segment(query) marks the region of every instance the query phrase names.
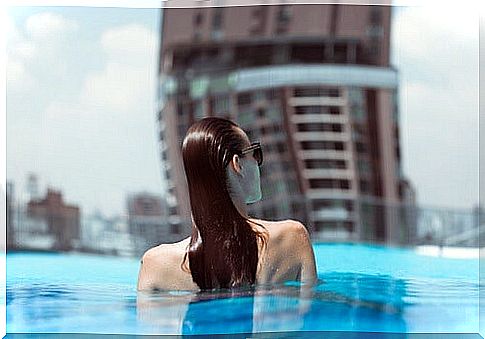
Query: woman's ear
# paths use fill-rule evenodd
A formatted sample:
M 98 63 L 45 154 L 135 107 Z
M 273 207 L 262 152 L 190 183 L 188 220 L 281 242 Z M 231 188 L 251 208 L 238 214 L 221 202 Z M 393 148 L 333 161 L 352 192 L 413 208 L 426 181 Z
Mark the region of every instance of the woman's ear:
M 231 165 L 233 168 L 236 174 L 240 174 L 241 172 L 241 168 L 240 157 L 236 154 L 234 154 L 232 159 L 231 160 Z

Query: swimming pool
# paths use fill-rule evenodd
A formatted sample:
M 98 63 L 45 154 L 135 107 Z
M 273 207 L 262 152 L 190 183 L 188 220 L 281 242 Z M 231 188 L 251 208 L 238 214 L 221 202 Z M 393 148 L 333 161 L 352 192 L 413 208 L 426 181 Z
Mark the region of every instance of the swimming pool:
M 137 293 L 136 289 L 139 261 L 135 259 L 79 254 L 27 253 L 16 252 L 7 254 L 7 333 L 51 332 L 79 333 L 174 334 L 195 334 L 288 331 L 358 331 L 414 333 L 419 332 L 460 332 L 477 333 L 479 326 L 478 306 L 479 286 L 479 259 L 452 259 L 419 255 L 412 250 L 377 246 L 344 244 L 314 244 L 318 275 L 324 282 L 313 289 L 311 295 L 298 295 L 298 285 L 277 286 L 270 291 L 242 292 L 231 298 L 213 294 L 198 296 L 187 292 Z

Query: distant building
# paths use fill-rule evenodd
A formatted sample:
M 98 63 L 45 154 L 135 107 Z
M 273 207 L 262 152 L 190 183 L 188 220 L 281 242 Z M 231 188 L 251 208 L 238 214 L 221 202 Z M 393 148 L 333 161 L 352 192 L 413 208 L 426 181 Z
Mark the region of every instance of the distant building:
M 163 9 L 160 58 L 160 102 L 158 122 L 163 177 L 168 183 L 169 219 L 174 226 L 181 227 L 184 234 L 190 234 L 191 216 L 187 184 L 181 156 L 181 143 L 189 126 L 202 117 L 219 116 L 233 119 L 247 132 L 251 141 L 261 140 L 266 159 L 261 169 L 263 200 L 248 207 L 251 215 L 276 220 L 290 217 L 300 220 L 309 228 L 314 239 L 358 239 L 378 241 L 392 241 L 399 238 L 399 229 L 395 227 L 395 213 L 385 208 L 386 204 L 399 204 L 405 196 L 399 190 L 406 191 L 402 170 L 399 138 L 398 73 L 390 64 L 391 6 L 375 6 L 322 4 L 282 5 L 190 8 L 167 8 Z
M 40 199 L 40 195 L 39 184 L 38 176 L 34 173 L 29 173 L 27 179 L 27 186 L 26 188 L 27 192 L 28 200 L 36 200 Z
M 83 216 L 81 226 L 81 240 L 82 248 L 86 250 L 101 251 L 101 244 L 103 237 L 105 231 L 107 227 L 107 222 L 106 218 L 102 215 L 100 211 L 96 211 L 92 214 Z
M 145 192 L 129 195 L 127 199 L 128 219 L 128 227 L 130 235 L 133 237 L 135 244 L 135 251 L 139 254 L 151 247 L 158 245 L 165 242 L 170 242 L 173 238 L 173 231 L 168 222 L 167 214 L 167 205 L 159 196 Z
M 28 202 L 27 209 L 27 217 L 34 222 L 28 228 L 31 233 L 43 234 L 47 233 L 54 236 L 55 242 L 51 248 L 55 250 L 65 251 L 77 248 L 80 240 L 80 207 L 73 205 L 68 205 L 64 203 L 61 192 L 53 189 L 48 189 L 45 198 L 37 200 L 32 200 Z
M 86 251 L 90 251 L 98 253 L 126 256 L 132 256 L 135 251 L 133 238 L 129 232 L 126 218 L 121 216 L 110 218 L 103 216 L 100 211 L 96 211 L 96 212 L 83 218 L 82 227 L 82 250 Z
M 117 255 L 124 256 L 132 256 L 139 253 L 136 253 L 135 243 L 132 236 L 129 231 L 129 225 L 128 220 L 124 217 L 119 216 L 109 219 L 110 223 L 109 231 L 113 238 L 112 244 L 114 244 L 115 250 Z

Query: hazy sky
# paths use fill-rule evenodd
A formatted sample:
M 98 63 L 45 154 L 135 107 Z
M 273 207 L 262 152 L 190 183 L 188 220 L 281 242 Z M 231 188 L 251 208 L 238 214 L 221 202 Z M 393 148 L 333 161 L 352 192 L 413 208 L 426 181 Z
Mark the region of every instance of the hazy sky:
M 15 182 L 17 196 L 24 192 L 27 172 L 36 172 L 42 192 L 48 186 L 61 189 L 67 202 L 79 204 L 86 213 L 97 207 L 108 215 L 124 212 L 126 193 L 140 191 L 163 192 L 157 148 L 156 119 L 156 74 L 159 39 L 159 9 L 81 8 L 50 8 L 16 8 L 10 10 L 7 57 L 7 179 Z M 419 202 L 424 205 L 466 208 L 478 203 L 478 13 L 457 8 L 394 7 L 392 31 L 392 63 L 400 72 L 401 145 L 404 171 L 416 188 Z

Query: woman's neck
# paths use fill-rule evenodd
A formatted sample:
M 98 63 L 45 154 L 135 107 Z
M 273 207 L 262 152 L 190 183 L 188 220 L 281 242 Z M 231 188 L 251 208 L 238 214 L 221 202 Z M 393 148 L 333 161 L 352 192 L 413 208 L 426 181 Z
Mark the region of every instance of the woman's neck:
M 248 218 L 249 218 L 247 211 L 247 206 L 245 202 L 238 196 L 232 198 L 234 205 L 238 211 L 243 217 Z

